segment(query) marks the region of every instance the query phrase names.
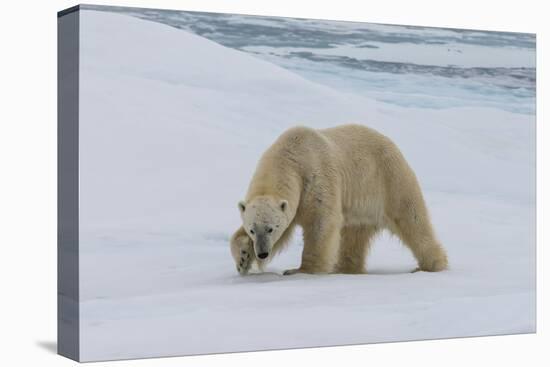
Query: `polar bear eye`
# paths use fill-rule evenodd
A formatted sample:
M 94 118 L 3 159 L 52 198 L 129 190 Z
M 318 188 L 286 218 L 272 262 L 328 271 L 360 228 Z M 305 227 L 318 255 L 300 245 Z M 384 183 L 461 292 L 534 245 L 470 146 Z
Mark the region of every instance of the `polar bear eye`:
M 268 233 L 272 233 L 273 232 L 273 228 L 268 228 L 267 231 Z
M 254 234 L 254 230 L 250 229 L 250 233 L 253 234 Z

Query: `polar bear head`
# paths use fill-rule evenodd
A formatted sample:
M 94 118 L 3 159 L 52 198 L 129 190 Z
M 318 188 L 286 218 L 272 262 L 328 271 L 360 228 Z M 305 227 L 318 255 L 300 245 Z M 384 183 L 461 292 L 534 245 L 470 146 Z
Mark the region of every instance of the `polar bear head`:
M 288 204 L 287 200 L 274 198 L 270 196 L 259 196 L 246 202 L 242 201 L 238 204 L 243 224 L 243 228 L 253 241 L 254 245 L 254 251 L 258 260 L 265 260 L 272 252 L 274 244 L 277 242 L 289 225 Z

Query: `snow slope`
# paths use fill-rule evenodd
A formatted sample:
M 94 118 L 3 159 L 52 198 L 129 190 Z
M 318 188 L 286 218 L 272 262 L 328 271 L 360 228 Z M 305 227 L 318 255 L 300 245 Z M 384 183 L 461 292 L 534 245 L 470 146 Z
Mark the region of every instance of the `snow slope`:
M 474 107 L 493 108 L 516 113 L 535 114 L 536 54 L 536 38 L 534 34 L 417 27 L 353 22 L 181 11 L 103 6 L 83 5 L 87 9 L 119 13 L 172 26 L 206 38 L 224 46 L 246 52 L 315 82 L 343 92 L 358 94 L 377 101 L 404 107 L 427 108 Z
M 318 85 L 270 63 L 175 28 L 122 15 L 81 10 L 80 150 L 80 235 L 81 359 L 97 360 L 360 343 L 529 332 L 535 329 L 535 122 L 533 116 L 479 108 L 434 110 L 397 108 Z M 421 181 L 437 232 L 449 253 L 451 270 L 438 274 L 408 273 L 415 265 L 410 253 L 394 239 L 384 235 L 377 240 L 368 261 L 369 275 L 281 276 L 282 270 L 299 265 L 301 246 L 300 237 L 268 267 L 268 273 L 239 277 L 229 254 L 228 239 L 240 221 L 236 204 L 244 195 L 258 157 L 284 129 L 299 124 L 322 128 L 348 122 L 364 123 L 390 136 L 400 147 Z

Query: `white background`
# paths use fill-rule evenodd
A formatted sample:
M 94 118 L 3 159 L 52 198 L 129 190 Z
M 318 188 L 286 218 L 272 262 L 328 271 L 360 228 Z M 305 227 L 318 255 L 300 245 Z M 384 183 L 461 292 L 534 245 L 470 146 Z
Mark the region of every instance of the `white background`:
M 0 229 L 1 262 L 0 325 L 0 364 L 7 366 L 30 365 L 51 365 L 68 366 L 76 363 L 55 355 L 56 321 L 56 12 L 76 3 L 69 1 L 3 3 L 0 38 L 0 87 L 3 95 L 0 110 Z M 544 358 L 549 359 L 543 345 L 549 345 L 547 318 L 541 311 L 547 303 L 547 287 L 543 278 L 543 263 L 548 264 L 547 252 L 542 248 L 548 233 L 543 224 L 545 218 L 543 208 L 549 202 L 541 187 L 548 186 L 548 167 L 544 168 L 548 148 L 541 143 L 549 140 L 547 129 L 543 126 L 545 89 L 548 84 L 547 71 L 541 66 L 549 63 L 548 50 L 549 33 L 545 23 L 544 2 L 530 1 L 512 2 L 502 1 L 382 1 L 374 2 L 341 0 L 334 2 L 277 0 L 199 1 L 96 1 L 97 4 L 133 6 L 331 19 L 526 32 L 537 32 L 538 168 L 538 335 L 491 337 L 301 350 L 158 359 L 110 363 L 122 366 L 250 365 L 275 366 L 303 363 L 330 365 L 349 363 L 396 365 L 455 366 L 488 364 L 501 366 L 544 365 Z

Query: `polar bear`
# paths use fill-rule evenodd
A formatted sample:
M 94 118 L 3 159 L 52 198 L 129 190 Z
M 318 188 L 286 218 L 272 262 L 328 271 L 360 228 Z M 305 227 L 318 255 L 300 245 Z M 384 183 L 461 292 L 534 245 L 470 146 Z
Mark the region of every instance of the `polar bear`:
M 365 260 L 372 240 L 379 231 L 386 229 L 400 238 L 412 252 L 418 263 L 417 270 L 440 271 L 447 268 L 447 258 L 445 250 L 436 238 L 417 178 L 398 148 L 390 139 L 370 128 L 359 125 L 345 125 L 318 130 L 306 127 L 294 127 L 283 133 L 261 157 L 249 186 L 245 200 L 238 203 L 243 225 L 231 237 L 231 252 L 240 275 L 246 274 L 254 262 L 260 269 L 286 246 L 297 224 L 302 227 L 304 244 L 300 268 L 284 271 L 285 275 L 300 273 L 338 273 L 357 274 L 366 273 Z

